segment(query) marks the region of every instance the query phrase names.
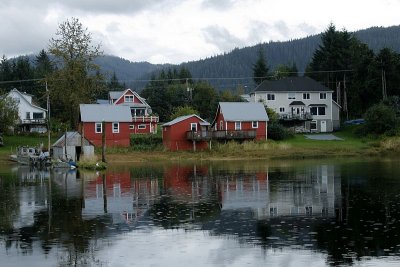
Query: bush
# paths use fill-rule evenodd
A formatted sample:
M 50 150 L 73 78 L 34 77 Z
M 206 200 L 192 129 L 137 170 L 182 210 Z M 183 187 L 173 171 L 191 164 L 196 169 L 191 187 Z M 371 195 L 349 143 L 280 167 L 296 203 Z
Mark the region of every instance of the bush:
M 149 134 L 134 134 L 136 135 L 131 135 L 130 140 L 130 144 L 134 151 L 135 150 L 153 150 L 157 148 L 162 146 L 162 137 L 161 135 Z
M 288 138 L 293 137 L 293 133 L 289 130 L 280 124 L 276 122 L 274 122 L 268 125 L 268 138 L 274 140 L 283 140 Z
M 396 128 L 396 114 L 394 109 L 384 104 L 380 103 L 373 106 L 367 110 L 364 116 L 366 121 L 365 126 L 365 132 L 368 134 L 379 134 L 377 135 L 383 134 L 388 131 Z

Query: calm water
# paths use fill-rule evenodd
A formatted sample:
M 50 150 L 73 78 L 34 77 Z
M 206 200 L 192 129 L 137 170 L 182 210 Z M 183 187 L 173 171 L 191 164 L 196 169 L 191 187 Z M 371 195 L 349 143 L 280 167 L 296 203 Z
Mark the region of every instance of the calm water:
M 209 165 L 199 165 L 111 166 L 106 172 L 32 170 L 28 168 L 13 166 L 0 166 L 0 266 L 243 266 L 400 266 L 400 160 L 347 161 L 259 162 L 225 162 Z

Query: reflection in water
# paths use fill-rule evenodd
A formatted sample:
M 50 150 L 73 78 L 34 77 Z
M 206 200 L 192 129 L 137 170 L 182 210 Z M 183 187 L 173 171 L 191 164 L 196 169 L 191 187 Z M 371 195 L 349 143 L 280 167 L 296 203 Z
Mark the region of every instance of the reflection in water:
M 8 266 L 32 265 L 123 266 L 133 265 L 142 266 L 187 266 L 190 262 L 194 266 L 233 266 L 254 265 L 313 266 L 347 264 L 377 264 L 381 266 L 395 266 L 400 254 L 400 238 L 398 234 L 400 227 L 400 211 L 398 207 L 400 182 L 396 178 L 400 171 L 398 166 L 391 162 L 345 163 L 326 163 L 320 164 L 302 162 L 278 166 L 264 163 L 240 164 L 137 166 L 130 168 L 114 168 L 101 173 L 64 170 L 40 170 L 18 167 L 0 175 L 0 255 Z

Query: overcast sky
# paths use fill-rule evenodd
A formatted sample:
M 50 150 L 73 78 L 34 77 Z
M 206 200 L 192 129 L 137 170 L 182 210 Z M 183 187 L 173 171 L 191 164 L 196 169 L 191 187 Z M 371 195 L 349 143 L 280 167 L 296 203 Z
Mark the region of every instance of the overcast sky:
M 386 26 L 400 25 L 400 0 L 338 0 L 334 1 L 312 0 L 143 0 L 0 0 L 0 56 L 4 55 L 8 58 L 38 52 L 42 49 L 47 49 L 50 39 L 54 36 L 59 24 L 73 17 L 78 18 L 92 35 L 94 44 L 100 43 L 105 54 L 110 54 L 133 61 L 147 61 L 151 63 L 178 63 L 200 59 L 230 51 L 236 47 L 240 48 L 257 44 L 261 42 L 289 40 L 323 32 L 331 22 L 338 28 L 353 31 L 374 26 Z

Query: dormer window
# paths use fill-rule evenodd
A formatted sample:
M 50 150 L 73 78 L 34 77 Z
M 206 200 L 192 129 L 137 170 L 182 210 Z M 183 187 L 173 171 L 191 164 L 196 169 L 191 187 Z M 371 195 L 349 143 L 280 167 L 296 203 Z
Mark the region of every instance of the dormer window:
M 125 95 L 124 98 L 124 102 L 128 102 L 133 103 L 134 101 L 134 96 L 132 95 Z

